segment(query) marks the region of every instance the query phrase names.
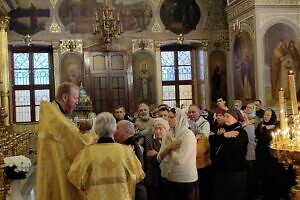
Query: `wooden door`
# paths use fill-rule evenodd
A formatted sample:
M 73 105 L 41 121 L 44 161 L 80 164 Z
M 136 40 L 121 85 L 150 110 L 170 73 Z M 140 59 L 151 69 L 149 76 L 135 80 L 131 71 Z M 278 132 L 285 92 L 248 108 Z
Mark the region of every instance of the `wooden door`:
M 127 111 L 129 107 L 128 72 L 126 65 L 126 56 L 124 53 L 116 52 L 112 53 L 110 52 L 98 53 L 91 53 L 91 59 L 92 63 L 91 64 L 90 76 L 91 96 L 92 101 L 95 113 L 97 113 L 105 111 L 112 112 L 114 107 L 119 105 L 124 106 Z

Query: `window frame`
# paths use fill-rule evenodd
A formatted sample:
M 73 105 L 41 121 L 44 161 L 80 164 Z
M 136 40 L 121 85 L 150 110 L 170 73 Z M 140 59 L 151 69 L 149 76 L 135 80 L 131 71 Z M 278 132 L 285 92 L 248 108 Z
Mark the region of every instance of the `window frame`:
M 52 101 L 54 97 L 55 84 L 54 83 L 54 75 L 53 54 L 53 50 L 51 46 L 46 46 L 32 45 L 28 47 L 24 46 L 9 46 L 10 54 L 10 59 L 11 63 L 10 67 L 11 83 L 11 107 L 13 123 L 23 124 L 30 123 L 38 122 L 36 119 L 36 112 L 35 107 L 38 105 L 35 105 L 35 91 L 38 90 L 49 89 L 50 95 L 50 101 Z M 33 54 L 36 53 L 48 53 L 49 69 L 49 84 L 45 85 L 46 84 L 34 84 L 34 77 Z M 29 85 L 15 85 L 15 78 L 14 73 L 15 69 L 14 66 L 14 53 L 29 53 Z M 30 94 L 30 112 L 31 120 L 26 122 L 16 122 L 16 116 L 15 91 L 19 90 L 29 90 Z
M 195 101 L 194 96 L 194 86 L 193 82 L 194 78 L 194 68 L 195 70 L 193 59 L 193 52 L 194 48 L 193 46 L 185 45 L 174 45 L 170 46 L 165 46 L 161 47 L 161 52 L 166 51 L 173 51 L 174 53 L 174 66 L 175 80 L 169 81 L 163 81 L 162 79 L 162 87 L 165 86 L 175 86 L 175 97 L 176 107 L 181 107 L 180 102 L 180 100 L 184 100 L 185 99 L 180 99 L 180 93 L 179 89 L 180 85 L 191 85 L 192 87 L 192 103 L 196 102 Z M 191 80 L 179 80 L 179 69 L 178 52 L 181 51 L 190 51 L 191 55 Z M 164 99 L 161 100 L 164 101 Z M 161 68 L 163 67 L 162 65 Z

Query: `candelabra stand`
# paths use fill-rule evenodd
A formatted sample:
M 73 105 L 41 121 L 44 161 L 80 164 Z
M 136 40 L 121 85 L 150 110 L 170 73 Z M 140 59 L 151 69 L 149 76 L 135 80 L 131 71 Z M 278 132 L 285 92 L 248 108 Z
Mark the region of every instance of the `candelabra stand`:
M 273 146 L 271 146 L 271 154 L 275 157 L 281 162 L 285 162 L 288 160 L 292 160 L 293 162 L 294 167 L 296 176 L 296 185 L 291 188 L 290 193 L 290 199 L 293 200 L 299 200 L 300 198 L 300 152 L 298 151 L 294 151 L 281 149 L 277 149 L 277 147 Z

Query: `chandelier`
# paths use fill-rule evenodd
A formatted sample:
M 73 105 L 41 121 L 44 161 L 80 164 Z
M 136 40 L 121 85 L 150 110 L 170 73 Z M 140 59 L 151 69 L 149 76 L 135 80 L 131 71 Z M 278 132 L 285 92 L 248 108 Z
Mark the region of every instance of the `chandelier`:
M 95 15 L 95 22 L 94 27 L 93 34 L 98 35 L 102 41 L 106 44 L 110 44 L 112 41 L 112 39 L 118 37 L 122 32 L 123 34 L 123 27 L 121 22 L 119 13 L 115 14 L 114 15 L 113 9 L 107 5 L 107 1 L 106 1 L 102 11 L 101 13 L 97 8 Z

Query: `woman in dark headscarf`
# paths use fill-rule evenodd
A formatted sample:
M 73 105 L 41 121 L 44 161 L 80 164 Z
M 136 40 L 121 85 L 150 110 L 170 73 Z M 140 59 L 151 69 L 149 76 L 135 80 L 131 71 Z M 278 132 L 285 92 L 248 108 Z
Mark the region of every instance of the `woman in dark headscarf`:
M 247 171 L 248 165 L 246 159 L 248 139 L 247 133 L 239 123 L 243 121 L 243 117 L 240 111 L 236 109 L 230 109 L 225 112 L 224 117 L 225 125 L 223 129 L 222 133 L 216 136 L 215 141 L 218 148 L 213 165 L 214 170 L 215 168 L 214 188 L 212 200 L 222 200 L 226 199 L 235 200 L 245 200 L 247 195 Z
M 265 110 L 265 111 L 262 122 L 258 125 L 255 131 L 256 139 L 257 139 L 256 154 L 256 158 L 258 162 L 261 161 L 270 156 L 269 146 L 272 139 L 272 137 L 271 133 L 275 131 L 279 127 L 279 123 L 277 120 L 277 118 L 274 110 L 270 108 L 269 108 Z
M 257 141 L 256 152 L 256 169 L 259 180 L 261 184 L 261 191 L 264 196 L 264 199 L 269 200 L 289 199 L 288 195 L 289 189 L 293 183 L 293 174 L 292 170 L 288 171 L 285 170 L 282 164 L 280 164 L 276 158 L 272 157 L 269 146 L 271 142 L 272 138 L 272 132 L 275 132 L 278 127 L 279 129 L 279 123 L 277 120 L 276 115 L 274 110 L 270 108 L 266 109 L 263 117 L 263 121 L 259 124 L 255 131 Z

